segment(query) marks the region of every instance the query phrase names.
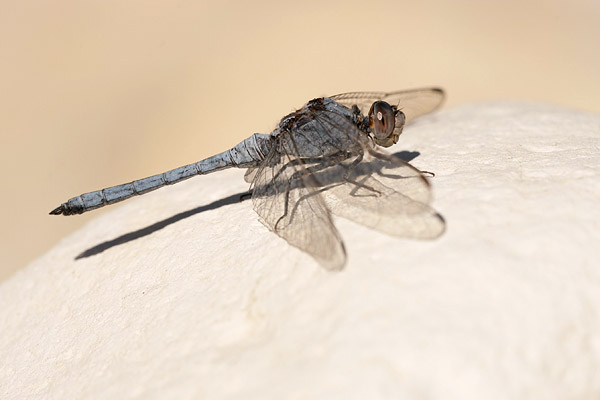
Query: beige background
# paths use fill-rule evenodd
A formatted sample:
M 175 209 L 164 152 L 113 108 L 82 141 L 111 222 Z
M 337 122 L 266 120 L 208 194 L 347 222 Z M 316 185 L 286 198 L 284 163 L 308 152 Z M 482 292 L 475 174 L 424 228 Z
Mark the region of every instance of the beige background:
M 0 123 L 3 223 L 0 232 L 0 278 L 10 275 L 103 210 L 76 217 L 48 217 L 48 211 L 74 195 L 158 173 L 219 152 L 255 132 L 269 132 L 281 117 L 316 96 L 356 90 L 389 90 L 430 85 L 443 86 L 449 93 L 448 105 L 497 98 L 546 101 L 600 113 L 600 3 L 594 0 L 554 1 L 513 0 L 496 2 L 463 0 L 407 2 L 378 1 L 212 2 L 188 1 L 1 1 L 0 6 Z M 199 197 L 197 206 L 207 202 Z

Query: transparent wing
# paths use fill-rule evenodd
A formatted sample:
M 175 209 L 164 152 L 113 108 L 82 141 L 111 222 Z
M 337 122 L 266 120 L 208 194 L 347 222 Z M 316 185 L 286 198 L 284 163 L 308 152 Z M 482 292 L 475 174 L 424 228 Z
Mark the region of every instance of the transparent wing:
M 445 223 L 442 217 L 428 205 L 431 200 L 431 187 L 421 172 L 402 160 L 392 155 L 368 146 L 363 142 L 364 153 L 355 153 L 350 157 L 332 166 L 315 173 L 314 178 L 323 189 L 322 196 L 328 208 L 335 214 L 380 231 L 391 235 L 419 239 L 434 239 L 445 231 Z M 350 132 L 358 129 L 349 121 L 333 112 L 320 112 L 317 117 L 323 129 L 329 131 L 341 131 Z
M 429 185 L 420 172 L 392 155 L 373 152 L 368 154 L 356 167 L 350 167 L 352 160 L 347 161 L 337 167 L 345 170 L 343 182 L 331 185 L 327 190 L 323 191 L 323 197 L 327 206 L 334 214 L 387 234 L 395 236 L 417 239 L 433 239 L 441 235 L 445 229 L 445 223 L 442 217 L 428 205 L 430 197 Z
M 420 116 L 431 112 L 440 107 L 445 97 L 443 90 L 439 88 L 422 88 L 392 92 L 354 92 L 335 95 L 328 97 L 339 103 L 350 108 L 354 105 L 358 106 L 364 116 L 367 114 L 373 102 L 380 100 L 385 101 L 392 105 L 396 105 L 406 116 L 407 123 L 408 122 Z
M 298 112 L 295 116 L 296 123 L 281 135 L 260 169 L 248 170 L 246 179 L 254 177 L 252 187 L 254 208 L 263 224 L 288 242 L 313 256 L 320 264 L 329 269 L 341 269 L 346 257 L 341 238 L 331 219 L 331 212 L 364 225 L 392 235 L 413 238 L 435 238 L 444 231 L 444 221 L 429 205 L 431 193 L 427 179 L 417 170 L 395 156 L 376 150 L 369 138 L 338 108 L 331 108 L 324 102 L 321 107 L 316 103 Z
M 308 253 L 320 263 L 325 269 L 338 270 L 342 268 L 346 259 L 346 253 L 339 233 L 333 224 L 330 213 L 325 204 L 319 192 L 319 185 L 313 178 L 312 174 L 306 172 L 304 163 L 289 153 L 281 153 L 275 147 L 264 162 L 263 167 L 257 171 L 251 188 L 254 209 L 265 226 L 292 245 Z M 290 140 L 288 136 L 282 135 L 281 141 Z
M 244 180 L 248 183 L 252 183 L 254 180 L 259 169 L 257 168 L 248 168 L 245 173 L 244 176 Z

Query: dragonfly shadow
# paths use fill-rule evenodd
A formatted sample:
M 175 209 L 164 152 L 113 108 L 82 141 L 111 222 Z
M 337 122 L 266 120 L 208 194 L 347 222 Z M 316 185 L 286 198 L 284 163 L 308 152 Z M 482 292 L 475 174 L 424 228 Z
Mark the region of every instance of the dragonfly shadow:
M 99 244 L 86 250 L 74 258 L 76 260 L 96 255 L 116 246 L 121 245 L 140 238 L 149 235 L 174 223 L 202 212 L 216 209 L 221 207 L 238 203 L 246 198 L 249 198 L 250 192 L 241 192 L 213 202 L 209 204 L 197 207 L 187 211 L 182 212 L 141 229 L 127 233 L 116 238 Z
M 74 258 L 77 260 L 93 256 L 119 245 L 125 244 L 131 241 L 147 236 L 172 224 L 202 212 L 213 210 L 224 206 L 236 204 L 251 197 L 251 192 L 240 192 L 215 201 L 209 204 L 197 207 L 177 214 L 148 226 L 135 231 L 124 234 L 114 239 L 103 242 L 86 250 Z M 419 151 L 401 151 L 393 154 L 407 163 L 420 155 Z M 327 180 L 327 183 L 331 183 L 335 180 L 326 175 L 320 177 Z

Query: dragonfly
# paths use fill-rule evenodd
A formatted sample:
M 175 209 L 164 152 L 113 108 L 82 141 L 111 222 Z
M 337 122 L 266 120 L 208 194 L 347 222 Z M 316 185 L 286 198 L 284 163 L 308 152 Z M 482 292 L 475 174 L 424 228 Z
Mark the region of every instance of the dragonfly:
M 388 235 L 414 239 L 435 239 L 445 231 L 445 220 L 431 206 L 431 187 L 427 174 L 383 149 L 396 144 L 407 123 L 440 107 L 444 99 L 444 91 L 438 88 L 421 88 L 389 92 L 354 92 L 313 99 L 298 110 L 284 117 L 270 134 L 255 133 L 229 150 L 197 162 L 142 179 L 76 196 L 52 210 L 51 215 L 71 215 L 80 214 L 201 175 L 229 168 L 247 168 L 244 178 L 249 184 L 253 208 L 265 226 L 287 242 L 312 256 L 320 265 L 329 270 L 341 270 L 345 264 L 347 256 L 342 238 L 334 223 L 332 214 L 355 222 Z

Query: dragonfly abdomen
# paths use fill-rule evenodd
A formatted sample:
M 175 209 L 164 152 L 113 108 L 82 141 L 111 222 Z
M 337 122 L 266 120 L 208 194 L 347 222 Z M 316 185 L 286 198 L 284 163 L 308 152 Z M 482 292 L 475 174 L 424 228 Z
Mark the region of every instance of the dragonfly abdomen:
M 244 140 L 229 150 L 221 154 L 227 154 L 233 167 L 245 168 L 256 167 L 263 161 L 270 150 L 271 146 L 271 135 L 261 134 L 256 133 Z
M 79 214 L 122 201 L 137 195 L 141 195 L 165 186 L 174 184 L 198 175 L 202 175 L 231 167 L 246 168 L 258 166 L 270 149 L 270 135 L 260 134 L 254 134 L 231 149 L 201 161 L 184 166 L 156 175 L 131 182 L 80 195 L 72 198 L 49 213 L 53 215 L 72 215 Z

